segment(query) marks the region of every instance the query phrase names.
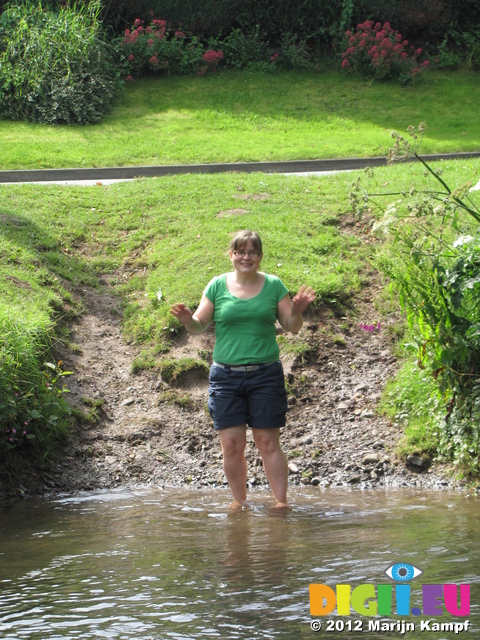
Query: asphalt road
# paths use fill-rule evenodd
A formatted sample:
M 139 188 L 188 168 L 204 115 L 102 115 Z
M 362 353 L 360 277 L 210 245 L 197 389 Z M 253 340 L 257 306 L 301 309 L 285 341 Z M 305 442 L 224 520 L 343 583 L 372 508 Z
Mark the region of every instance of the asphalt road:
M 203 173 L 242 172 L 280 173 L 289 174 L 318 174 L 360 169 L 370 166 L 386 166 L 386 157 L 368 157 L 360 158 L 307 160 L 276 162 L 226 163 L 183 165 L 107 167 L 91 168 L 16 170 L 0 171 L 0 184 L 32 182 L 36 183 L 95 184 L 99 182 L 103 184 L 119 181 L 123 181 L 143 177 L 156 177 L 175 174 Z M 473 152 L 423 155 L 423 159 L 428 160 L 480 158 L 480 152 Z

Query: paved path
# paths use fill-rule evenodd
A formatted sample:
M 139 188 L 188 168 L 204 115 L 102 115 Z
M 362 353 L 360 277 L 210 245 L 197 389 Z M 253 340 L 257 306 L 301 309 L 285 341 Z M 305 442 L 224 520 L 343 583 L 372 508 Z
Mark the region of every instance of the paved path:
M 308 160 L 277 162 L 224 163 L 205 164 L 125 167 L 50 169 L 0 171 L 0 184 L 29 182 L 44 183 L 70 183 L 74 182 L 93 184 L 100 181 L 103 185 L 108 182 L 130 180 L 141 177 L 156 177 L 174 174 L 202 173 L 243 172 L 285 173 L 300 173 L 304 174 L 333 172 L 362 169 L 368 166 L 386 166 L 386 157 L 368 157 L 362 158 Z M 457 159 L 480 158 L 480 152 L 475 152 L 423 155 L 424 160 Z

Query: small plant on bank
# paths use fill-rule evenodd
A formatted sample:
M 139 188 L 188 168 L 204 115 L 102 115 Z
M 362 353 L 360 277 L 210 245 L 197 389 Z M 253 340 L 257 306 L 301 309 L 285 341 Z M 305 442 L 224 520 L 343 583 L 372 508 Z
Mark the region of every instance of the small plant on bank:
M 158 365 L 163 380 L 169 384 L 173 385 L 182 383 L 187 373 L 194 370 L 206 379 L 208 377 L 209 367 L 205 361 L 194 358 L 188 358 L 168 359 L 160 361 Z
M 375 23 L 369 19 L 358 25 L 355 33 L 349 30 L 344 34 L 349 46 L 342 55 L 342 68 L 348 71 L 377 80 L 384 80 L 393 79 L 398 80 L 403 84 L 413 84 L 416 77 L 429 66 L 429 61 L 425 58 L 421 63 L 420 60 L 423 52 L 421 48 L 415 48 L 408 43 L 398 31 L 393 30 L 388 22 L 382 26 L 379 22 Z
M 72 372 L 62 370 L 62 362 L 55 363 L 45 362 L 42 370 L 27 371 L 12 355 L 5 352 L 0 354 L 0 460 L 5 461 L 11 458 L 13 453 L 17 452 L 23 455 L 34 454 L 34 457 L 48 457 L 57 444 L 63 441 L 67 432 L 65 419 L 72 413 L 63 395 L 68 391 L 63 383 L 63 378 Z

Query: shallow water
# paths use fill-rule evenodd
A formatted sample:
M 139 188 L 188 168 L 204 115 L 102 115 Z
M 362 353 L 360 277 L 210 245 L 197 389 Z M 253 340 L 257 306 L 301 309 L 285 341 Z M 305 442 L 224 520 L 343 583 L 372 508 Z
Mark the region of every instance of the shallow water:
M 384 572 L 393 563 L 404 562 L 420 568 L 424 574 L 412 581 L 412 607 L 421 604 L 421 583 L 467 583 L 471 585 L 470 637 L 480 637 L 480 553 L 479 536 L 480 514 L 478 499 L 451 492 L 430 492 L 410 490 L 369 491 L 308 488 L 291 489 L 291 510 L 276 510 L 267 491 L 252 492 L 248 509 L 237 512 L 228 510 L 229 493 L 221 490 L 174 489 L 100 493 L 81 496 L 22 502 L 0 510 L 0 637 L 6 640 L 100 638 L 151 640 L 220 638 L 225 639 L 278 638 L 292 640 L 325 636 L 331 638 L 442 638 L 465 637 L 467 633 L 420 631 L 421 617 L 395 615 L 379 620 L 415 622 L 415 632 L 368 631 L 369 618 L 361 615 L 312 617 L 309 608 L 309 583 L 339 584 L 392 583 Z M 328 620 L 339 629 L 350 620 L 363 627 L 363 633 L 350 629 L 328 631 Z M 445 613 L 435 622 L 464 622 Z M 311 630 L 311 621 L 322 621 L 320 633 Z

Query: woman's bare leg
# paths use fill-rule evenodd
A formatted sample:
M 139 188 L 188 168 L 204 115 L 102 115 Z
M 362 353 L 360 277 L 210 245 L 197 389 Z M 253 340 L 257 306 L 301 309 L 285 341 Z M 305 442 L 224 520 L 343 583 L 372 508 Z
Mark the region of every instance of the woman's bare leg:
M 288 465 L 287 460 L 280 446 L 280 429 L 252 429 L 253 437 L 262 458 L 266 475 L 273 493 L 277 501 L 277 506 L 286 506 L 287 502 L 288 474 Z
M 223 466 L 226 477 L 234 498 L 234 502 L 231 508 L 238 508 L 246 499 L 247 464 L 245 459 L 246 437 L 246 425 L 238 425 L 233 427 L 219 430 L 223 456 Z

